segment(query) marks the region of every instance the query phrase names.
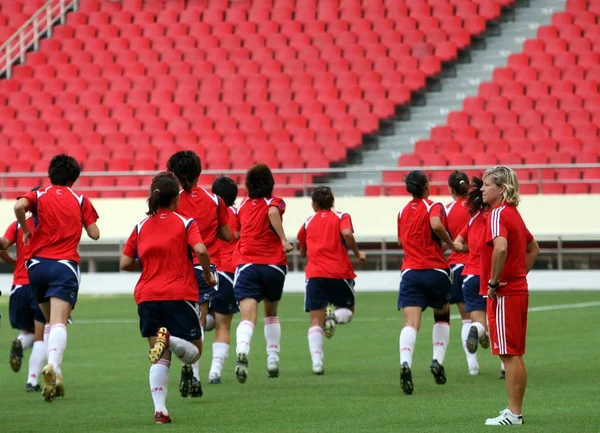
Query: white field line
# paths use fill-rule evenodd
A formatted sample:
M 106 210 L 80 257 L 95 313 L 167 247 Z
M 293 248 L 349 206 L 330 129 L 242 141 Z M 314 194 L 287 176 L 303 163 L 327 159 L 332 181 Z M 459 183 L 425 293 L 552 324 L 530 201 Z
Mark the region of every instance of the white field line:
M 566 304 L 561 304 L 532 307 L 528 309 L 529 313 L 550 311 L 568 309 L 576 309 L 594 307 L 600 306 L 600 301 L 592 301 L 594 302 L 589 302 Z M 128 324 L 139 323 L 138 318 L 110 319 L 82 319 L 80 320 L 75 316 L 73 325 L 102 324 Z M 373 318 L 369 317 L 365 318 L 358 317 L 353 320 L 353 322 L 393 322 L 400 321 L 400 315 L 395 316 L 378 318 Z M 282 322 L 300 323 L 308 321 L 308 315 L 301 317 L 283 317 Z M 453 314 L 450 319 L 459 319 L 461 315 Z

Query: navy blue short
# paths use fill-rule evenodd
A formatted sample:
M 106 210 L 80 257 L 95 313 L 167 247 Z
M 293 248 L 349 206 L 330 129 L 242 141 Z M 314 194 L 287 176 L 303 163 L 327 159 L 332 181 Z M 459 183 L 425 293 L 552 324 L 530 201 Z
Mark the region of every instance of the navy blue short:
M 218 271 L 218 289 L 211 303 L 211 309 L 217 313 L 225 315 L 232 315 L 240 311 L 239 310 L 234 294 L 233 287 L 234 274 Z
M 305 312 L 323 309 L 330 303 L 338 307 L 345 307 L 350 308 L 355 305 L 355 293 L 354 291 L 355 281 L 351 280 L 322 278 L 311 278 L 306 281 L 305 290 Z
M 18 285 L 12 287 L 9 296 L 9 313 L 10 323 L 13 329 L 26 330 L 34 330 L 34 321 L 45 323 L 45 319 L 37 301 L 35 294 L 29 285 Z
M 462 286 L 465 302 L 465 312 L 480 311 L 486 311 L 486 299 L 479 294 L 480 288 L 480 277 L 477 275 L 466 275 L 463 281 L 463 288 Z
M 140 330 L 142 337 L 146 338 L 156 336 L 158 329 L 162 327 L 166 327 L 171 335 L 189 341 L 201 339 L 202 335 L 199 304 L 191 301 L 148 301 L 138 304 L 138 313 L 140 320 Z
M 253 298 L 259 302 L 264 299 L 272 302 L 279 301 L 282 296 L 283 288 L 287 271 L 287 266 L 252 264 L 245 264 L 237 267 L 234 279 L 234 292 L 235 298 L 238 303 L 243 299 L 248 298 Z
M 195 272 L 198 283 L 199 291 L 199 303 L 202 304 L 206 303 L 210 303 L 218 289 L 218 278 L 217 271 L 215 266 L 211 264 L 210 269 L 215 276 L 217 280 L 217 286 L 213 287 L 207 284 L 203 277 L 203 268 L 199 265 L 195 265 Z
M 39 303 L 48 302 L 50 298 L 55 297 L 69 303 L 74 307 L 77 301 L 80 278 L 80 274 L 79 265 L 75 262 L 67 260 L 56 260 L 34 257 L 26 262 L 30 283 Z
M 464 303 L 465 301 L 463 296 L 463 292 L 462 288 L 463 282 L 462 272 L 464 268 L 464 264 L 459 264 L 455 265 L 450 265 L 454 275 L 450 293 L 450 304 Z
M 407 307 L 420 307 L 424 310 L 428 307 L 436 309 L 440 309 L 445 305 L 449 303 L 452 280 L 452 271 L 449 269 L 436 269 L 416 270 L 406 269 L 401 275 L 398 303 L 398 310 Z

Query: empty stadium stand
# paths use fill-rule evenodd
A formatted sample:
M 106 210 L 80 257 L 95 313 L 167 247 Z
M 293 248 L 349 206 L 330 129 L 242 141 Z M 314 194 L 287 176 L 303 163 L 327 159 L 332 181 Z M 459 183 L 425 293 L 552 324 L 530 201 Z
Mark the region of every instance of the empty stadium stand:
M 409 103 L 412 92 L 424 90 L 426 79 L 439 73 L 443 62 L 454 60 L 459 51 L 469 46 L 472 36 L 481 34 L 512 0 L 409 0 L 402 2 L 387 0 L 262 0 L 234 2 L 227 0 L 182 0 L 156 1 L 124 0 L 123 4 L 101 0 L 82 0 L 80 10 L 69 14 L 65 25 L 55 27 L 52 37 L 42 41 L 40 51 L 28 53 L 25 65 L 16 66 L 12 79 L 0 80 L 0 143 L 6 150 L 0 163 L 0 171 L 25 172 L 45 170 L 50 157 L 61 150 L 77 156 L 86 171 L 155 170 L 162 167 L 169 153 L 189 147 L 199 152 L 207 169 L 243 169 L 256 162 L 265 162 L 276 168 L 322 168 L 346 160 L 348 150 L 360 148 L 364 135 L 376 133 L 382 120 L 394 116 L 397 106 Z M 92 189 L 91 196 L 118 197 L 144 194 L 141 177 L 118 178 L 100 177 L 80 182 L 82 187 Z M 36 179 L 14 178 L 6 186 L 22 189 L 37 183 Z M 302 175 L 286 175 L 277 180 L 283 184 L 295 184 Z M 469 118 L 460 131 L 476 128 Z M 295 190 L 283 188 L 278 194 L 293 195 Z

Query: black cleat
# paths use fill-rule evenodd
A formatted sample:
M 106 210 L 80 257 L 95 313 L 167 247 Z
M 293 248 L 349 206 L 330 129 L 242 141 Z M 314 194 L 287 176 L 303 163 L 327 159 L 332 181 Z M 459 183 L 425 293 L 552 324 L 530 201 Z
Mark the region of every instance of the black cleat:
M 26 386 L 26 392 L 29 393 L 37 392 L 41 392 L 41 388 L 40 385 L 35 385 L 35 386 L 29 383 L 27 383 Z
M 479 341 L 477 327 L 475 326 L 471 326 L 468 335 L 466 342 L 466 346 L 469 353 L 474 354 L 476 353 L 478 347 Z
M 191 365 L 183 365 L 181 371 L 181 375 L 179 389 L 181 397 L 186 398 L 189 396 L 192 388 L 193 370 Z
M 401 366 L 400 377 L 400 385 L 403 392 L 407 395 L 412 395 L 414 388 L 412 380 L 412 375 L 411 370 L 407 362 L 403 362 Z
M 505 375 L 505 370 L 501 370 L 499 377 L 499 379 L 504 380 L 505 380 L 506 376 Z
M 200 380 L 195 378 L 196 377 L 192 377 L 191 388 L 190 396 L 193 398 L 197 398 L 202 397 L 203 393 L 201 384 Z
M 21 341 L 18 338 L 12 341 L 10 354 L 9 361 L 11 368 L 15 373 L 20 371 L 23 355 L 23 349 Z
M 438 361 L 434 359 L 431 364 L 430 366 L 430 370 L 434 378 L 434 379 L 437 384 L 441 385 L 445 384 L 447 380 L 446 377 L 444 368 Z
M 239 383 L 243 383 L 247 380 L 248 374 L 248 359 L 247 354 L 243 353 L 239 353 L 236 360 L 235 373 L 236 377 Z

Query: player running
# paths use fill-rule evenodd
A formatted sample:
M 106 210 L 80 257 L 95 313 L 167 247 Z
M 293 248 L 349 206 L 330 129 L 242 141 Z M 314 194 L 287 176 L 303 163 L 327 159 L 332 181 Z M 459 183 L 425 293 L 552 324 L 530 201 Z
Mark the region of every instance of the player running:
M 42 392 L 43 399 L 48 402 L 52 402 L 56 396 L 65 396 L 61 365 L 67 342 L 67 323 L 72 310 L 76 304 L 80 279 L 78 246 L 81 238 L 82 225 L 88 236 L 94 240 L 99 239 L 99 230 L 96 224 L 98 215 L 91 202 L 85 197 L 74 192 L 71 188 L 80 175 L 80 166 L 73 157 L 62 154 L 52 158 L 48 171 L 51 185 L 27 193 L 19 198 L 15 204 L 14 211 L 22 232 L 23 244 L 28 247 L 24 256 L 31 288 L 36 294 L 39 305 L 46 322 L 51 327 L 47 337 L 48 345 L 48 363 L 42 370 L 44 381 Z M 27 210 L 33 214 L 34 223 L 33 237 L 27 221 Z
M 466 349 L 471 356 L 467 356 L 469 374 L 473 376 L 478 375 L 480 370 L 476 352 L 479 344 L 485 349 L 489 348 L 489 336 L 486 331 L 486 300 L 479 294 L 480 278 L 480 243 L 484 234 L 489 213 L 489 207 L 483 201 L 481 189 L 484 181 L 473 176 L 466 203 L 469 210 L 470 218 L 468 222 L 460 232 L 454 242 L 456 248 L 463 253 L 469 253 L 463 272 L 463 284 L 462 288 L 465 302 L 465 310 L 471 321 L 467 334 L 466 343 Z M 464 333 L 464 320 L 463 322 L 463 335 Z
M 150 346 L 149 357 L 151 364 L 149 375 L 150 388 L 155 408 L 154 423 L 159 424 L 172 423 L 166 404 L 168 385 L 168 375 L 172 352 L 186 365 L 191 365 L 199 359 L 202 351 L 202 334 L 198 301 L 198 285 L 191 257 L 192 251 L 203 267 L 203 276 L 208 285 L 215 285 L 216 281 L 210 270 L 209 256 L 195 221 L 175 213 L 179 200 L 179 184 L 173 173 L 163 172 L 154 177 L 148 202 L 148 216 L 136 226 L 127 241 L 120 262 L 120 269 L 126 271 L 141 270 L 141 275 L 134 292 L 140 319 L 140 330 L 142 337 L 147 338 Z M 187 386 L 191 388 L 191 376 L 187 376 Z
M 463 272 L 465 264 L 468 259 L 468 253 L 464 252 L 456 252 L 454 251 L 449 254 L 448 260 L 454 276 L 451 289 L 450 304 L 456 304 L 462 319 L 461 337 L 463 349 L 467 362 L 470 375 L 477 375 L 480 369 L 474 367 L 477 363 L 476 355 L 469 352 L 466 345 L 467 339 L 472 323 L 468 313 L 465 310 L 465 301 L 462 288 L 463 282 Z M 448 183 L 448 189 L 453 199 L 451 203 L 446 206 L 448 230 L 452 238 L 455 238 L 467 224 L 470 218 L 466 203 L 469 186 L 469 177 L 464 173 L 459 171 L 455 171 L 449 176 Z
M 231 241 L 231 232 L 228 224 L 228 210 L 223 200 L 216 195 L 198 186 L 198 180 L 201 173 L 201 161 L 198 155 L 192 151 L 181 151 L 172 155 L 167 162 L 167 169 L 175 174 L 181 185 L 180 198 L 177 210 L 178 213 L 188 218 L 193 218 L 197 224 L 211 260 L 210 271 L 213 275 L 217 275 L 217 269 L 220 265 L 220 259 L 218 238 L 227 241 Z M 192 366 L 184 365 L 181 370 L 180 393 L 182 397 L 200 397 L 202 392 L 198 362 Z M 203 277 L 204 270 L 198 260 L 194 260 L 199 290 L 199 298 L 201 313 L 201 323 L 204 328 L 210 304 L 218 288 L 218 276 L 216 287 L 207 284 Z M 189 374 L 193 376 L 191 388 L 187 387 Z
M 522 406 L 527 380 L 527 374 L 523 357 L 525 353 L 528 303 L 528 290 L 527 275 L 533 266 L 539 252 L 539 246 L 527 228 L 517 209 L 520 200 L 517 176 L 511 168 L 498 166 L 485 171 L 483 178 L 483 201 L 492 209 L 486 225 L 485 233 L 480 245 L 481 265 L 481 276 L 480 295 L 487 295 L 487 316 L 492 344 L 492 353 L 499 356 L 504 363 L 506 374 L 506 385 L 508 396 L 508 406 L 498 417 L 487 419 L 485 425 L 504 425 L 523 424 Z
M 428 199 L 430 190 L 426 175 L 421 171 L 411 171 L 406 178 L 406 189 L 414 197 L 398 214 L 398 243 L 403 248 L 405 255 L 403 260 L 398 305 L 398 309 L 403 309 L 404 319 L 404 326 L 401 332 L 399 341 L 401 370 L 400 378 L 401 388 L 407 396 L 414 392 L 411 369 L 417 334 L 420 328 L 422 312 L 429 306 L 433 309 L 435 323 L 433 327 L 433 358 L 430 369 L 436 383 L 442 385 L 447 382 L 443 364 L 449 340 L 450 326 L 449 300 L 452 281 L 452 273 L 443 254 L 442 243 L 447 244 L 451 249 L 456 250 L 447 231 L 446 217 L 444 207 L 441 203 L 435 203 Z
M 301 227 L 297 237 L 300 247 L 300 255 L 308 258 L 306 269 L 306 284 L 305 311 L 310 312 L 310 327 L 308 331 L 308 341 L 313 373 L 317 375 L 324 374 L 323 358 L 324 360 L 323 334 L 330 339 L 334 334 L 336 325 L 349 323 L 353 317 L 355 301 L 354 286 L 355 275 L 348 253 L 348 249 L 352 250 L 355 256 L 363 263 L 366 258 L 365 253 L 359 250 L 354 237 L 352 222 L 349 214 L 332 210 L 334 206 L 334 197 L 330 188 L 325 186 L 319 186 L 312 193 L 312 207 L 315 213 Z M 326 308 L 329 304 L 333 304 L 334 308 Z
M 272 196 L 274 179 L 268 165 L 258 164 L 249 169 L 246 176 L 246 188 L 249 196 L 238 207 L 238 230 L 240 237 L 236 247 L 237 266 L 234 281 L 234 293 L 241 312 L 241 321 L 236 330 L 236 363 L 235 372 L 238 382 L 245 383 L 248 375 L 248 356 L 253 333 L 257 318 L 258 303 L 264 300 L 264 309 L 265 321 L 264 332 L 267 345 L 267 369 L 268 377 L 275 378 L 279 376 L 279 359 L 281 332 L 279 319 L 277 314 L 287 271 L 287 261 L 286 254 L 294 249 L 287 239 L 281 222 L 286 206 L 282 198 Z
M 24 257 L 26 248 L 23 242 L 22 231 L 19 225 L 15 220 L 7 229 L 1 242 L 3 247 L 7 248 L 16 244 L 16 259 L 11 258 L 5 251 L 0 252 L 0 257 L 4 261 L 15 266 L 13 277 L 13 284 L 9 296 L 9 310 L 10 322 L 13 329 L 22 331 L 12 343 L 9 361 L 13 372 L 19 372 L 21 367 L 24 349 L 33 348 L 29 360 L 29 368 L 26 386 L 26 392 L 40 392 L 41 388 L 38 382 L 39 377 L 46 361 L 46 351 L 44 343 L 45 320 L 37 301 L 36 296 L 30 286 Z M 27 216 L 26 220 L 29 231 L 34 231 L 34 220 L 32 216 Z
M 228 357 L 230 340 L 231 324 L 233 315 L 239 311 L 233 291 L 233 283 L 236 264 L 234 256 L 234 252 L 239 234 L 236 230 L 237 222 L 237 210 L 234 205 L 238 192 L 237 184 L 233 179 L 223 176 L 215 180 L 212 186 L 212 192 L 221 198 L 228 207 L 229 217 L 228 221 L 229 229 L 233 234 L 230 242 L 219 240 L 219 246 L 221 265 L 218 272 L 219 278 L 219 289 L 215 294 L 211 305 L 215 318 L 215 336 L 212 349 L 212 362 L 209 374 L 209 383 L 215 384 L 222 383 L 221 377 L 224 364 Z

